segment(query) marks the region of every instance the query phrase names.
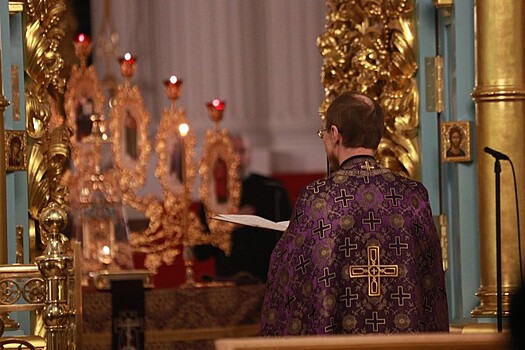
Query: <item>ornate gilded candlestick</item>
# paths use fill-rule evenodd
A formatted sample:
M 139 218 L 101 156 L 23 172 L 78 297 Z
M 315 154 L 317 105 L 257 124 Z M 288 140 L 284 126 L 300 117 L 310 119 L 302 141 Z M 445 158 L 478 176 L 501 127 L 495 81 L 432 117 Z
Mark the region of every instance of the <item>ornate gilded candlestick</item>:
M 126 83 L 129 84 L 131 79 L 133 76 L 135 72 L 136 68 L 136 58 L 133 57 L 130 53 L 126 53 L 123 57 L 119 58 L 119 60 L 121 75 L 126 79 Z
M 75 55 L 79 58 L 81 66 L 81 67 L 85 67 L 86 65 L 87 59 L 88 57 L 91 53 L 91 43 L 92 43 L 90 38 L 84 34 L 80 33 L 77 37 L 76 41 L 74 43 Z
M 218 130 L 220 129 L 220 122 L 221 122 L 223 118 L 223 114 L 225 106 L 225 101 L 221 101 L 220 99 L 216 98 L 206 104 L 209 114 L 210 119 L 215 123 L 215 129 Z
M 176 102 L 180 96 L 183 81 L 174 75 L 164 82 L 165 89 L 167 97 L 171 100 L 171 105 L 170 109 L 165 111 L 167 117 L 172 125 L 162 125 L 168 127 L 173 134 L 173 126 L 177 127 L 175 133 L 179 133 L 175 137 L 179 140 L 178 144 L 177 161 L 176 163 L 181 165 L 176 170 L 181 186 L 178 191 L 174 193 L 180 198 L 182 198 L 181 202 L 180 210 L 175 210 L 174 215 L 181 216 L 181 226 L 183 253 L 182 255 L 185 267 L 186 279 L 182 287 L 193 287 L 197 284 L 194 279 L 193 260 L 193 254 L 191 242 L 189 235 L 190 196 L 192 179 L 191 172 L 191 149 L 194 143 L 189 134 L 190 128 L 184 116 L 185 113 L 183 108 L 177 108 Z M 174 162 L 175 158 L 168 161 L 169 162 Z M 174 165 L 170 163 L 170 166 Z

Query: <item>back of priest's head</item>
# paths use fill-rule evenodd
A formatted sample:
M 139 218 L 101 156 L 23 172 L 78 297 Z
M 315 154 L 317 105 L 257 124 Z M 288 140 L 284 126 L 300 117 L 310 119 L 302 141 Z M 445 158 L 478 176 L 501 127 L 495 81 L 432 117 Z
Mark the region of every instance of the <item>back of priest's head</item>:
M 376 149 L 381 139 L 384 128 L 384 114 L 383 110 L 378 102 L 366 95 L 354 92 L 344 92 L 334 99 L 327 110 L 326 115 L 326 128 L 330 128 L 334 124 L 343 137 L 343 143 L 346 148 L 354 148 L 361 147 L 371 149 Z

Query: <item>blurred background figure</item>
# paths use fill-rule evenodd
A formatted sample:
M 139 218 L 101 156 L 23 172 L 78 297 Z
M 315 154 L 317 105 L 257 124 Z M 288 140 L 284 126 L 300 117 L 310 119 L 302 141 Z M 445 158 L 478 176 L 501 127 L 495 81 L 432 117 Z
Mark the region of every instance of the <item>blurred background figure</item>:
M 221 280 L 228 279 L 259 282 L 266 282 L 270 257 L 273 249 L 283 232 L 257 228 L 241 226 L 233 231 L 232 236 L 231 256 L 226 256 L 224 252 L 218 248 L 210 245 L 202 245 L 194 247 L 195 256 L 199 261 L 211 258 L 215 259 L 215 279 Z M 234 150 L 239 157 L 239 177 L 242 183 L 240 208 L 238 214 L 244 214 L 257 215 L 275 222 L 289 220 L 292 208 L 288 194 L 280 181 L 263 175 L 249 172 L 249 166 L 251 159 L 249 145 L 245 138 L 240 135 L 231 135 L 230 137 Z M 203 206 L 200 213 L 202 222 L 206 225 L 205 214 Z

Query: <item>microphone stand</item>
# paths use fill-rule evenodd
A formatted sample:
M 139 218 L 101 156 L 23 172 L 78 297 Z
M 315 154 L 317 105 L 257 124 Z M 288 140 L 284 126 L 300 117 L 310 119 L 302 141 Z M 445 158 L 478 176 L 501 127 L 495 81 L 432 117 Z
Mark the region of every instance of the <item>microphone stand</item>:
M 497 325 L 498 333 L 502 333 L 502 288 L 501 265 L 501 217 L 500 194 L 500 178 L 501 168 L 500 161 L 496 157 L 494 167 L 495 179 L 496 221 L 496 266 L 497 300 Z

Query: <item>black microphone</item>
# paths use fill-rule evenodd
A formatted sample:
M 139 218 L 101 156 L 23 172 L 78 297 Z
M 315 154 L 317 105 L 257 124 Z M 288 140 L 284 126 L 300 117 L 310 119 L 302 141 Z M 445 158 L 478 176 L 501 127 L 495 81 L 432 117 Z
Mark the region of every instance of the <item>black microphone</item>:
M 502 153 L 488 147 L 484 147 L 484 151 L 487 153 L 491 154 L 493 156 L 497 159 L 502 160 L 510 160 L 508 156 Z

